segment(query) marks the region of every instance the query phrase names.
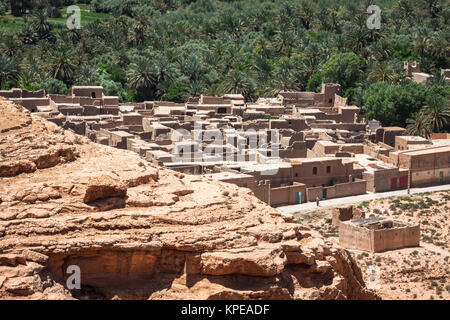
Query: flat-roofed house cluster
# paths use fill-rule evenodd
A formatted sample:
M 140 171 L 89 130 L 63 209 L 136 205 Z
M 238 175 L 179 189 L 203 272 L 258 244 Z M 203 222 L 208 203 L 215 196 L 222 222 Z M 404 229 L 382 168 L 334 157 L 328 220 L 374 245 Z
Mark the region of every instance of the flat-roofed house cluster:
M 132 150 L 152 163 L 185 173 L 203 175 L 212 180 L 220 180 L 251 189 L 258 198 L 272 205 L 283 205 L 362 194 L 368 192 L 380 192 L 424 185 L 450 183 L 450 140 L 448 136 L 435 135 L 430 139 L 406 136 L 404 128 L 394 127 L 382 127 L 378 121 L 359 120 L 359 107 L 347 105 L 347 100 L 340 96 L 341 89 L 339 84 L 323 84 L 321 92 L 280 92 L 276 97 L 260 98 L 255 102 L 245 102 L 243 95 L 229 94 L 217 97 L 203 95 L 190 98 L 184 103 L 161 101 L 147 101 L 139 103 L 120 103 L 118 97 L 104 95 L 103 88 L 96 86 L 74 86 L 70 96 L 47 94 L 43 91 L 30 92 L 23 89 L 0 90 L 0 95 L 21 104 L 31 112 L 98 143 L 118 148 Z

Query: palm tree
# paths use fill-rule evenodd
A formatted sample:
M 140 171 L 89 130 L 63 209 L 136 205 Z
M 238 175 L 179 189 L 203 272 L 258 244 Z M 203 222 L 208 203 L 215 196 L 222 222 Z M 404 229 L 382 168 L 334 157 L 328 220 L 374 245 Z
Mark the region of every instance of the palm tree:
M 190 81 L 189 84 L 187 91 L 191 96 L 196 97 L 200 96 L 204 91 L 205 89 L 205 84 L 203 80 L 196 80 Z
M 20 47 L 20 43 L 16 38 L 14 35 L 6 34 L 1 33 L 0 36 L 1 41 L 0 46 L 0 52 L 5 54 L 9 56 L 14 56 L 19 48 Z
M 8 81 L 13 81 L 17 80 L 20 71 L 19 66 L 14 58 L 3 54 L 1 55 L 0 56 L 0 88 Z
M 254 98 L 255 92 L 255 84 L 252 78 L 242 72 L 233 70 L 228 73 L 228 74 L 225 78 L 222 85 L 222 89 L 225 93 L 242 94 L 245 98 L 246 101 L 250 100 Z
M 59 45 L 51 52 L 50 59 L 50 64 L 52 76 L 57 79 L 66 82 L 70 82 L 73 78 L 76 65 L 74 61 L 74 55 L 72 50 L 69 46 L 63 45 Z
M 47 14 L 43 11 L 39 10 L 34 14 L 34 18 L 32 22 L 32 25 L 35 32 L 38 35 L 39 39 L 45 39 L 49 37 L 52 27 L 47 21 Z
M 127 76 L 129 84 L 143 95 L 144 99 L 150 99 L 154 98 L 155 94 L 156 80 L 156 72 L 154 63 L 147 57 L 139 56 L 135 58 L 133 64 L 132 62 L 129 69 L 127 72 Z
M 447 126 L 449 122 L 450 118 L 450 108 L 447 99 L 447 104 L 445 104 L 445 98 L 438 96 L 431 96 L 428 100 L 428 104 L 422 108 L 426 117 L 425 120 L 428 124 L 430 128 L 433 132 L 439 132 Z
M 421 136 L 428 139 L 430 136 L 431 130 L 430 132 L 429 124 L 427 123 L 425 115 L 421 112 L 417 112 L 412 115 L 412 117 L 406 120 L 407 125 L 406 128 L 405 134 L 409 135 L 420 136 Z
M 429 31 L 426 29 L 419 29 L 415 36 L 414 37 L 413 46 L 413 50 L 421 56 L 429 49 L 430 45 L 430 40 Z
M 434 86 L 432 85 L 441 86 L 445 86 L 446 84 L 446 79 L 445 75 L 438 70 L 431 71 L 432 77 L 428 78 L 426 82 L 426 85 L 429 86 Z
M 314 9 L 312 3 L 308 1 L 302 1 L 300 4 L 298 11 L 298 15 L 302 24 L 305 29 L 310 29 L 312 22 L 314 18 Z
M 429 50 L 431 55 L 437 60 L 439 60 L 444 59 L 448 57 L 450 52 L 448 45 L 448 41 L 445 41 L 445 37 L 443 35 L 436 33 L 430 40 L 430 48 Z
M 368 80 L 375 82 L 379 81 L 382 82 L 399 83 L 404 77 L 404 71 L 399 69 L 394 65 L 390 62 L 386 61 L 380 62 L 374 62 L 372 67 L 368 75 Z M 398 62 L 397 65 L 401 65 Z
M 100 83 L 100 77 L 99 73 L 97 69 L 91 66 L 87 65 L 81 65 L 76 72 L 75 83 L 81 85 L 99 85 Z
M 392 71 L 389 64 L 385 61 L 381 62 L 375 62 L 368 75 L 368 79 L 371 81 L 375 82 L 382 81 L 380 82 L 390 81 L 392 77 L 391 75 Z
M 274 71 L 274 80 L 275 84 L 277 87 L 277 91 L 286 91 L 293 88 L 294 85 L 295 87 L 294 78 L 294 72 L 293 67 L 290 62 L 290 61 L 286 59 L 282 59 L 277 67 Z

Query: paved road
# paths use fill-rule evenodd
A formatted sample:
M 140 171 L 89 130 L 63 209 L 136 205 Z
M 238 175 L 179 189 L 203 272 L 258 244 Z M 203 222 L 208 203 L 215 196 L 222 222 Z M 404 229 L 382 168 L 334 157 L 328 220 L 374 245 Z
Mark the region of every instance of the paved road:
M 377 199 L 385 198 L 393 196 L 403 196 L 407 195 L 407 189 L 403 190 L 393 191 L 388 192 L 378 193 L 367 193 L 362 195 L 346 197 L 320 201 L 320 208 L 349 204 L 358 203 L 363 201 L 367 201 Z M 316 202 L 310 202 L 306 203 L 286 206 L 278 207 L 278 209 L 286 213 L 295 213 L 300 211 L 311 210 L 317 208 Z M 411 194 L 427 192 L 450 190 L 450 184 L 445 184 L 447 185 L 442 185 L 429 187 L 419 188 L 411 188 Z

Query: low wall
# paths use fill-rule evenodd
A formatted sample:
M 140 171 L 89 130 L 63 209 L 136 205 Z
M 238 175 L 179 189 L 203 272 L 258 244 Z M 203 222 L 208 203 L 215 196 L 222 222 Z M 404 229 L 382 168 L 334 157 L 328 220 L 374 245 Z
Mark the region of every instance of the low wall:
M 420 225 L 410 226 L 399 227 L 391 229 L 371 230 L 372 234 L 373 247 L 373 251 L 377 252 L 407 247 L 419 246 L 420 240 Z
M 315 201 L 317 197 L 321 200 L 323 200 L 323 189 L 327 189 L 326 199 L 330 199 L 335 198 L 350 196 L 364 194 L 366 193 L 366 185 L 367 183 L 364 179 L 359 181 L 352 182 L 346 183 L 342 183 L 327 187 L 317 187 L 307 188 L 306 192 L 307 194 L 307 201 L 312 202 L 310 201 Z
M 295 185 L 286 186 L 275 188 L 271 188 L 271 197 L 270 204 L 273 205 L 280 205 L 285 204 L 287 205 L 292 204 L 296 204 L 296 194 L 297 192 L 301 192 L 305 193 L 306 191 L 306 186 L 303 184 L 293 184 Z
M 340 222 L 339 223 L 339 245 L 345 248 L 363 250 L 373 252 L 373 245 L 371 233 L 371 230 Z

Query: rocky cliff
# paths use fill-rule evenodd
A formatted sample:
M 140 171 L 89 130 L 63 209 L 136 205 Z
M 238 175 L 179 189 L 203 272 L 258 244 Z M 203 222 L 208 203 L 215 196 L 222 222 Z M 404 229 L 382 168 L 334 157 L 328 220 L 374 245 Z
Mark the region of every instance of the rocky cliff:
M 255 198 L 249 190 L 229 184 L 208 181 L 197 176 L 188 176 L 150 165 L 134 153 L 95 144 L 85 138 L 72 134 L 8 101 L 0 99 L 0 299 L 13 299 L 212 299 L 373 299 L 378 297 L 365 288 L 360 270 L 347 251 L 331 247 L 315 232 L 295 223 L 292 216 L 284 215 Z M 79 266 L 81 273 L 81 289 L 68 290 L 66 286 L 67 268 L 71 265 Z

